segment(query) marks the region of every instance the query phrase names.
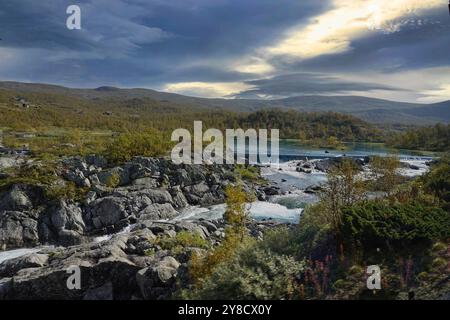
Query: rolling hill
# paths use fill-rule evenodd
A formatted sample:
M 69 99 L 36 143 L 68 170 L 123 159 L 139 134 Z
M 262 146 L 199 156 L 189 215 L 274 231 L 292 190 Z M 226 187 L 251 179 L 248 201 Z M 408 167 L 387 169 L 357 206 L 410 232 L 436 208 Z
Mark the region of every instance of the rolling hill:
M 331 111 L 353 115 L 369 122 L 379 124 L 428 125 L 440 122 L 445 123 L 450 123 L 450 101 L 432 104 L 405 103 L 357 96 L 302 96 L 273 100 L 237 99 L 210 99 L 193 97 L 141 88 L 127 89 L 106 86 L 93 89 L 79 89 L 53 85 L 3 81 L 0 85 L 4 102 L 10 100 L 14 96 L 22 96 L 38 103 L 49 103 L 61 107 L 68 107 L 75 101 L 77 105 L 97 105 L 114 108 L 140 108 L 151 107 L 156 112 L 175 112 L 181 109 L 185 110 L 202 111 L 208 110 L 253 111 L 272 108 L 280 108 L 311 112 L 324 112 Z

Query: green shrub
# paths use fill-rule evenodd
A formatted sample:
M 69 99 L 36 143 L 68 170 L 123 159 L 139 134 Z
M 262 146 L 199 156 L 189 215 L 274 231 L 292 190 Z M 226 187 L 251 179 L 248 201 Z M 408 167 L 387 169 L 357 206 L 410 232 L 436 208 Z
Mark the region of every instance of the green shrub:
M 432 240 L 444 239 L 450 236 L 450 214 L 438 207 L 430 207 L 415 203 L 390 205 L 383 202 L 378 202 L 374 201 L 363 204 L 357 205 L 343 209 L 343 217 L 342 234 L 348 242 L 360 244 L 364 249 L 371 250 L 381 247 L 394 248 L 403 248 L 412 247 L 413 250 L 415 244 L 430 244 Z
M 170 237 L 158 238 L 157 242 L 161 247 L 162 249 L 169 250 L 179 250 L 186 247 L 192 247 L 205 249 L 209 247 L 208 241 L 204 239 L 197 233 L 193 233 L 186 231 L 182 231 L 177 233 L 175 237 Z
M 193 299 L 259 299 L 263 300 L 272 299 L 287 299 L 296 297 L 298 293 L 295 281 L 297 275 L 303 271 L 304 266 L 303 262 L 296 261 L 292 256 L 278 254 L 251 245 L 239 251 L 231 260 L 221 264 L 213 272 L 202 284 L 200 288 L 188 292 L 184 292 L 184 298 Z
M 106 186 L 110 188 L 115 188 L 119 186 L 121 178 L 120 177 L 119 173 L 115 172 L 114 173 L 113 172 L 109 178 L 108 178 L 106 182 Z
M 260 178 L 259 171 L 257 167 L 253 166 L 249 166 L 237 165 L 235 169 L 235 171 L 239 176 L 242 180 L 253 181 L 258 181 Z
M 164 136 L 162 132 L 154 129 L 149 129 L 143 132 L 137 132 L 122 134 L 109 145 L 106 152 L 106 155 L 109 160 L 114 163 L 122 163 L 130 160 L 134 157 L 137 156 L 156 157 L 165 155 L 169 150 L 171 145 L 169 138 Z

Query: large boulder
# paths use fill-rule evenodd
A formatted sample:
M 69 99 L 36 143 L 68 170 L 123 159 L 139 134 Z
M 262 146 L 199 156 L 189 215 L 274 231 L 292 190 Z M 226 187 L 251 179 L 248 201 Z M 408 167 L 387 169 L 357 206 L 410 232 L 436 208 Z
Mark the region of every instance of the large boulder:
M 79 244 L 84 241 L 84 234 L 86 227 L 82 215 L 82 211 L 80 207 L 74 204 L 70 204 L 63 200 L 60 200 L 49 207 L 45 213 L 41 216 L 39 226 L 39 234 L 41 242 L 46 243 L 56 243 L 60 245 L 67 246 Z
M 160 204 L 155 203 L 157 204 L 152 204 L 148 206 L 143 210 L 140 212 L 138 216 L 139 220 L 152 220 L 167 219 L 171 219 L 178 215 L 178 213 L 173 207 L 170 203 Z
M 66 170 L 62 173 L 65 179 L 74 183 L 79 187 L 83 187 L 90 188 L 91 184 L 90 180 L 88 179 L 80 169 L 73 169 L 75 170 L 69 169 L 71 170 Z
M 10 190 L 3 194 L 0 194 L 0 210 L 14 210 L 21 211 L 30 210 L 33 208 L 33 204 L 29 194 L 27 192 L 25 187 L 20 185 L 15 185 L 10 188 Z
M 128 259 L 124 251 L 126 247 L 126 240 L 121 237 L 117 237 L 103 244 L 91 244 L 62 249 L 54 249 L 48 263 L 34 263 L 34 266 L 16 271 L 5 280 L 0 282 L 0 297 L 4 299 L 17 299 L 22 300 L 43 299 L 129 299 L 140 294 L 135 280 L 136 274 L 141 268 Z M 80 271 L 81 289 L 68 289 L 67 282 L 69 277 L 73 275 L 73 267 L 78 267 Z
M 89 217 L 93 226 L 98 229 L 116 224 L 121 220 L 127 218 L 128 214 L 126 208 L 126 200 L 122 197 L 117 197 L 111 196 L 95 200 L 89 206 Z
M 13 248 L 28 247 L 39 245 L 38 227 L 38 223 L 35 217 L 31 214 L 15 211 L 0 211 L 0 249 L 4 250 Z
M 153 266 L 139 270 L 136 275 L 136 280 L 144 299 L 155 299 L 160 300 L 169 298 L 171 293 L 175 289 L 175 285 L 178 269 L 180 266 L 179 262 L 170 256 L 167 256 Z
M 0 277 L 11 277 L 19 271 L 23 269 L 29 268 L 33 268 L 42 267 L 49 264 L 48 263 L 49 258 L 47 254 L 32 253 L 13 259 L 7 260 L 0 264 Z

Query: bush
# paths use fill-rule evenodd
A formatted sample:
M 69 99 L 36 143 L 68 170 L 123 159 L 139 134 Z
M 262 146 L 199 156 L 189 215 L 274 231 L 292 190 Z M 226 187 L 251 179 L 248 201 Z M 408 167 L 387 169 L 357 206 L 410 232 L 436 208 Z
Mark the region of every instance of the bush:
M 348 242 L 360 244 L 365 249 L 370 250 L 381 247 L 402 248 L 406 248 L 421 243 L 428 244 L 433 240 L 445 239 L 450 236 L 450 214 L 438 207 L 430 207 L 415 203 L 389 205 L 383 202 L 376 202 L 374 201 L 343 209 L 343 217 L 342 234 Z
M 450 157 L 445 157 L 440 159 L 438 163 L 433 167 L 431 171 L 422 178 L 424 185 L 425 189 L 438 197 L 442 201 L 443 206 L 446 210 L 450 211 Z
M 302 272 L 304 267 L 304 263 L 295 260 L 293 257 L 279 254 L 250 245 L 237 253 L 232 260 L 220 265 L 203 284 L 201 288 L 184 293 L 184 298 L 195 299 L 259 299 L 263 300 L 272 299 L 287 299 L 296 297 L 298 292 L 295 280 L 298 274 Z
M 235 171 L 239 176 L 242 180 L 251 181 L 257 181 L 260 179 L 259 172 L 258 168 L 253 166 L 249 166 L 237 165 L 235 169 Z
M 129 133 L 121 135 L 108 146 L 106 153 L 106 157 L 113 163 L 122 163 L 130 160 L 136 156 L 155 157 L 164 155 L 169 151 L 171 144 L 170 139 L 164 136 L 163 133 L 157 130 L 150 129 L 144 132 L 139 132 Z

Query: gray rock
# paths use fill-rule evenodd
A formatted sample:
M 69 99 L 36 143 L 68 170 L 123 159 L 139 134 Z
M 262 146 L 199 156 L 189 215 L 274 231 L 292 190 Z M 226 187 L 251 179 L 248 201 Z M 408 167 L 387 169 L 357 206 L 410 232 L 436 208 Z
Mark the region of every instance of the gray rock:
M 33 208 L 33 204 L 28 195 L 19 185 L 14 185 L 9 191 L 2 195 L 0 195 L 0 210 L 23 211 L 30 210 Z
M 150 190 L 145 190 L 145 195 L 149 197 L 153 203 L 157 203 L 161 204 L 166 203 L 173 203 L 173 201 L 172 197 L 168 191 L 164 189 L 148 189 Z
M 171 188 L 170 193 L 172 197 L 175 208 L 184 208 L 188 206 L 189 204 L 186 198 L 182 192 L 180 186 L 173 186 L 175 187 Z
M 141 220 L 152 220 L 165 219 L 169 219 L 173 218 L 178 215 L 178 213 L 169 202 L 164 204 L 151 204 L 138 214 L 138 218 Z
M 39 244 L 38 228 L 38 224 L 36 220 L 26 213 L 14 211 L 0 211 L 0 246 L 7 249 L 14 248 L 35 246 Z
M 108 164 L 108 162 L 105 157 L 104 157 L 100 155 L 95 155 L 95 154 L 93 155 L 89 155 L 85 157 L 85 160 L 87 164 L 92 165 L 96 167 L 102 168 L 107 166 Z
M 136 275 L 136 281 L 140 289 L 142 296 L 146 299 L 165 299 L 169 298 L 171 290 L 174 287 L 177 274 L 180 263 L 172 257 L 168 256 L 165 257 L 154 266 L 139 270 Z
M 83 298 L 83 300 L 113 300 L 114 295 L 113 294 L 113 286 L 111 282 L 108 282 L 104 284 L 104 285 L 97 288 L 93 288 L 88 290 L 87 291 Z
M 0 277 L 11 277 L 15 274 L 20 270 L 28 268 L 32 268 L 41 267 L 48 265 L 48 255 L 36 253 L 34 253 L 8 260 L 7 260 L 0 264 Z
M 19 166 L 22 162 L 23 164 L 23 159 L 16 157 L 9 157 L 1 156 L 0 159 L 0 170 L 14 167 Z
M 49 213 L 52 226 L 58 230 L 72 230 L 81 233 L 85 232 L 85 224 L 82 217 L 82 213 L 81 208 L 77 206 L 72 204 L 68 204 L 64 201 L 59 201 L 57 205 L 49 209 Z
M 141 186 L 147 188 L 157 188 L 159 185 L 157 180 L 153 178 L 149 177 L 143 177 L 145 178 L 141 178 L 134 180 L 132 184 L 135 185 Z
M 106 226 L 114 225 L 121 220 L 127 217 L 127 212 L 125 208 L 125 199 L 118 197 L 114 197 L 110 196 L 112 197 L 107 197 L 96 200 L 90 204 L 90 215 L 93 224 L 95 228 L 102 228 Z
M 66 170 L 63 174 L 64 178 L 75 183 L 78 187 L 84 187 L 88 188 L 92 185 L 89 179 L 85 177 L 84 173 L 80 169 L 76 169 L 74 170 Z

